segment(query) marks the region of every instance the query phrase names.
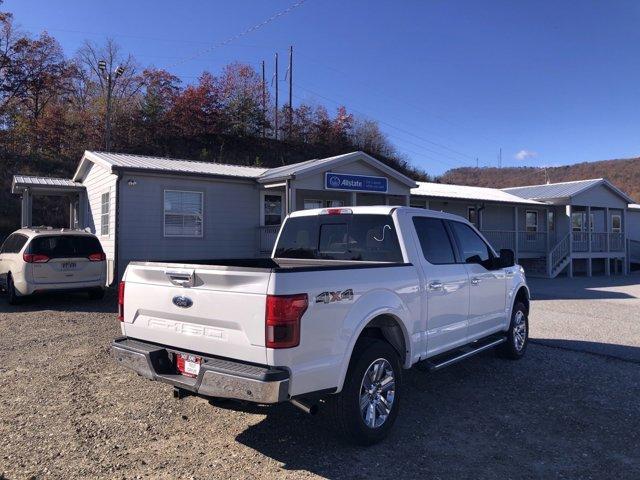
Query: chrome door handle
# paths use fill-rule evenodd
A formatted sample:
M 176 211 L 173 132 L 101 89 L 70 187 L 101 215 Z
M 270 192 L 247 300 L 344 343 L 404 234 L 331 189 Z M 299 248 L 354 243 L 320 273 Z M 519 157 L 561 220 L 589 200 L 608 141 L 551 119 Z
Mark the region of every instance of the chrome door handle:
M 471 280 L 471 284 L 474 285 L 478 285 L 481 281 L 481 279 L 477 277 L 473 277 Z
M 435 291 L 442 290 L 443 288 L 443 283 L 439 281 L 435 281 L 428 284 L 428 289 L 431 291 Z

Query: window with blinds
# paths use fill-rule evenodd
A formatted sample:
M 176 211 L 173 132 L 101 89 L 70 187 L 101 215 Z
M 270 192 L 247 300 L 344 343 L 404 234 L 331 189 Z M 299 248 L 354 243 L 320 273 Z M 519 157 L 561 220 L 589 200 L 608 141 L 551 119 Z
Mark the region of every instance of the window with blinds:
M 101 199 L 101 228 L 100 232 L 102 236 L 109 236 L 109 220 L 110 200 L 110 196 L 109 192 L 102 194 Z
M 164 233 L 165 237 L 202 237 L 203 233 L 203 192 L 184 191 L 164 190 Z

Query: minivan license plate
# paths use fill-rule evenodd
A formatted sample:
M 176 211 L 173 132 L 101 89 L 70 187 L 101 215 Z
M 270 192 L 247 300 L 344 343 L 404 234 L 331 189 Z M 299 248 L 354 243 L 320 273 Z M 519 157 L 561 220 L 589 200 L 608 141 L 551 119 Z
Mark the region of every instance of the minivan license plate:
M 72 270 L 76 268 L 76 262 L 63 262 L 62 265 L 62 269 L 65 270 Z

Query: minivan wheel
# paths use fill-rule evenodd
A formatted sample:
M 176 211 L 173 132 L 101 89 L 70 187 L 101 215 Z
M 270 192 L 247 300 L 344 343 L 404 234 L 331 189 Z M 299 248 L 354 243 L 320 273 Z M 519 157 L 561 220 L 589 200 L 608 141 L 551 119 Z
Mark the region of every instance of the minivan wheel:
M 401 395 L 402 371 L 399 356 L 390 344 L 378 339 L 365 339 L 354 351 L 342 391 L 332 399 L 333 411 L 337 426 L 350 441 L 362 445 L 371 445 L 381 441 L 388 435 L 398 415 Z
M 105 289 L 103 288 L 96 288 L 88 291 L 88 295 L 90 299 L 96 300 L 104 298 L 105 294 Z
M 512 313 L 510 326 L 507 332 L 507 342 L 500 344 L 497 348 L 497 352 L 500 357 L 517 360 L 524 356 L 528 343 L 528 335 L 529 331 L 528 324 L 528 314 L 525 305 L 521 302 L 517 302 L 514 306 Z
M 8 274 L 7 279 L 7 297 L 9 305 L 15 305 L 19 304 L 21 299 L 17 294 L 13 280 L 11 274 Z

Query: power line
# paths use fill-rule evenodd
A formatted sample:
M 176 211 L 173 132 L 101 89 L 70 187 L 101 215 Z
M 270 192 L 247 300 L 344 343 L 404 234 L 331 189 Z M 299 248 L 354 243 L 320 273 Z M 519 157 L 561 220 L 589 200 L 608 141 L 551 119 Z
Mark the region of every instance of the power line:
M 265 20 L 248 28 L 237 34 L 213 45 L 194 54 L 170 65 L 166 68 L 171 68 L 189 61 L 209 53 L 215 49 L 226 45 L 263 27 L 283 16 L 288 14 L 297 8 L 301 7 L 307 0 L 299 0 L 285 9 L 271 16 Z
M 382 120 L 378 120 L 379 123 L 387 126 L 393 129 L 409 135 L 429 144 L 442 148 L 475 161 L 476 158 L 441 144 L 432 141 L 389 123 Z M 297 87 L 319 97 L 339 105 L 344 103 L 343 102 L 332 99 L 307 88 L 296 83 L 296 87 Z M 350 106 L 349 109 L 362 115 L 369 116 L 367 113 L 358 110 Z M 432 150 L 433 153 L 436 153 L 444 156 L 445 154 Z M 460 164 L 455 166 L 461 166 Z

